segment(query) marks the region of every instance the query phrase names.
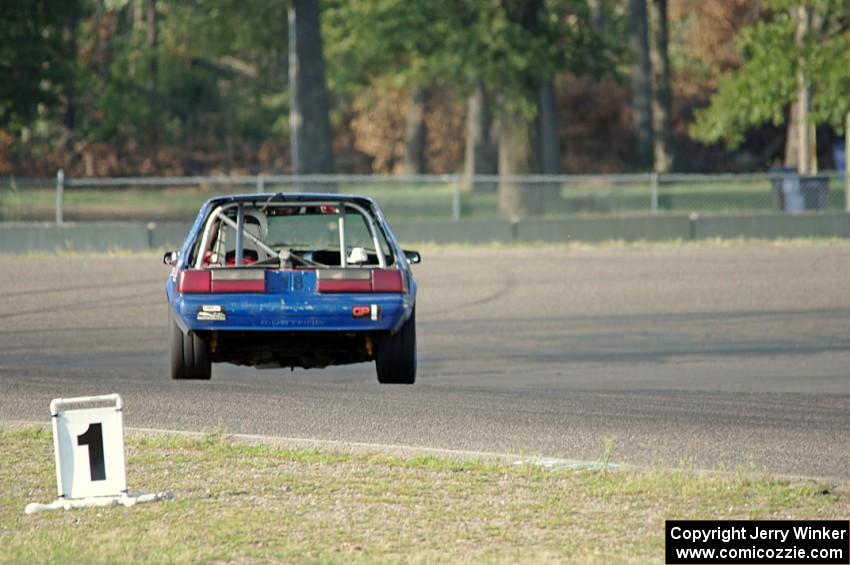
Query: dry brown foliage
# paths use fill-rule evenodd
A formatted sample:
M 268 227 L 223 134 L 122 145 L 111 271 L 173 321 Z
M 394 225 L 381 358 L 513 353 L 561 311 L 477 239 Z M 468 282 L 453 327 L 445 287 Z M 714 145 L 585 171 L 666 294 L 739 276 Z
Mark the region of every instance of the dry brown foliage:
M 404 128 L 407 99 L 406 92 L 400 90 L 382 89 L 376 86 L 372 86 L 357 97 L 353 105 L 353 118 L 350 123 L 350 128 L 354 136 L 354 147 L 372 158 L 371 173 L 391 173 L 400 165 L 404 152 Z
M 692 0 L 671 0 L 669 14 L 672 22 L 685 21 L 689 23 L 684 41 L 684 47 L 692 57 L 706 64 L 717 74 L 737 68 L 742 62 L 735 45 L 735 39 L 741 29 L 754 23 L 762 16 L 764 9 L 761 0 L 724 0 L 720 1 Z
M 631 126 L 630 98 L 628 88 L 611 81 L 597 82 L 588 77 L 580 77 L 570 74 L 563 74 L 556 79 L 559 117 L 559 135 L 561 146 L 561 168 L 564 173 L 611 173 L 627 170 L 634 159 L 635 136 Z
M 408 91 L 375 85 L 368 89 L 355 100 L 350 128 L 354 138 L 353 147 L 371 159 L 371 172 L 377 174 L 392 174 L 400 171 L 405 150 L 404 141 L 405 120 L 409 102 Z M 447 88 L 432 88 L 426 107 L 427 147 L 428 172 L 436 174 L 453 173 L 462 169 L 465 140 L 465 123 L 466 113 L 465 102 L 454 90 Z

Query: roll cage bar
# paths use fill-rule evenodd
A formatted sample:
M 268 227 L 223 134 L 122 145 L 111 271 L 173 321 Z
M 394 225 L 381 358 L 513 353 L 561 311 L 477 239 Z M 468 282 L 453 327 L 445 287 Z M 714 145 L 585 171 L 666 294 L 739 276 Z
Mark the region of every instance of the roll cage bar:
M 245 224 L 245 208 L 247 203 L 239 201 L 216 206 L 205 221 L 200 244 L 194 262 L 194 268 L 203 269 L 204 255 L 210 241 L 212 229 L 216 219 L 233 228 L 236 233 L 235 265 L 239 267 L 244 265 L 244 241 L 246 237 L 271 257 L 279 257 L 283 262 L 285 250 L 276 251 L 259 238 L 247 231 Z M 345 225 L 346 208 L 350 208 L 360 214 L 365 220 L 373 242 L 380 269 L 387 267 L 386 257 L 383 251 L 373 215 L 358 203 L 347 201 L 318 200 L 314 201 L 277 202 L 268 201 L 259 207 L 255 201 L 248 207 L 260 210 L 264 213 L 267 207 L 285 207 L 298 208 L 314 206 L 329 206 L 336 207 L 337 211 L 340 252 L 340 268 L 347 268 L 348 264 L 346 244 Z M 234 208 L 238 211 L 236 221 L 227 216 L 225 212 Z M 391 242 L 386 241 L 390 252 L 395 253 Z

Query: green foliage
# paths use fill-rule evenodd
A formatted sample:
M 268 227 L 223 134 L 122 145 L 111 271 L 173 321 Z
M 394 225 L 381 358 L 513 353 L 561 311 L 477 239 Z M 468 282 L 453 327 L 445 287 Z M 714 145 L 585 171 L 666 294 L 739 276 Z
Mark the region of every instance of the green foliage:
M 10 133 L 11 154 L 50 156 L 51 168 L 64 158 L 79 166 L 92 141 L 108 146 L 118 171 L 135 150 L 145 159 L 152 154 L 167 154 L 160 162 L 195 159 L 174 148 L 242 158 L 267 140 L 280 140 L 289 133 L 287 3 L 273 0 L 156 0 L 157 46 L 148 47 L 147 0 L 29 0 L 0 3 L 0 129 Z M 593 32 L 587 0 L 322 0 L 322 27 L 333 116 L 337 125 L 351 117 L 353 100 L 367 91 L 448 85 L 463 97 L 482 82 L 495 94 L 501 111 L 534 117 L 539 86 L 560 73 L 600 76 L 627 70 L 627 18 L 622 0 L 605 0 L 604 30 Z M 747 32 L 740 42 L 747 59 L 744 72 L 725 78 L 711 110 L 701 116 L 696 129 L 704 139 L 738 142 L 753 123 L 781 122 L 794 89 L 793 27 L 786 11 L 792 0 L 774 0 L 774 17 Z M 808 62 L 817 78 L 815 117 L 827 123 L 840 124 L 850 86 L 844 66 L 836 71 L 837 61 L 846 61 L 846 35 L 834 31 L 847 28 L 847 11 L 838 0 L 829 0 L 831 9 L 842 15 L 827 26 L 830 40 L 811 43 Z M 100 164 L 110 160 L 101 146 L 90 150 Z M 265 154 L 274 153 L 284 144 L 269 143 Z M 517 15 L 525 10 L 536 14 L 524 20 Z M 0 165 L 21 166 L 10 158 Z M 275 154 L 263 162 L 282 161 Z M 29 136 L 15 135 L 27 126 Z
M 70 73 L 71 65 L 67 58 L 67 40 L 63 35 L 66 26 L 78 7 L 76 0 L 29 0 L 25 2 L 8 1 L 0 3 L 0 82 L 0 127 L 7 127 L 16 130 L 32 121 L 40 114 L 44 117 L 57 104 Z
M 278 119 L 282 111 L 280 101 L 273 97 L 286 87 L 286 7 L 273 2 L 258 2 L 247 6 L 234 0 L 211 0 L 203 2 L 168 2 L 160 0 L 157 4 L 157 46 L 152 51 L 147 45 L 147 22 L 135 22 L 134 1 L 107 2 L 105 11 L 92 14 L 80 27 L 82 68 L 77 78 L 83 118 L 76 135 L 86 139 L 106 141 L 118 138 L 157 139 L 171 143 L 186 143 L 193 139 L 237 137 L 258 142 L 280 132 Z
M 60 148 L 65 154 L 76 155 L 93 142 L 102 142 L 120 155 L 123 149 L 166 145 L 215 149 L 241 142 L 253 145 L 288 134 L 288 4 L 272 0 L 156 0 L 156 42 L 149 44 L 148 0 L 30 0 L 0 4 L 0 129 L 17 133 L 25 126 L 31 131 L 28 151 L 50 154 Z M 482 82 L 498 93 L 503 109 L 534 117 L 538 86 L 561 71 L 597 75 L 612 72 L 622 51 L 613 46 L 620 37 L 613 26 L 601 35 L 590 30 L 587 0 L 322 0 L 322 27 L 333 116 L 339 122 L 350 110 L 353 99 L 375 83 L 394 89 L 438 85 L 456 87 L 463 95 Z M 611 10 L 609 22 L 620 22 Z
M 205 75 L 211 84 L 206 87 L 217 93 L 218 99 L 212 113 L 221 113 L 226 128 L 234 134 L 256 141 L 288 131 L 287 58 L 288 54 L 287 3 L 268 1 L 247 3 L 237 0 L 209 0 L 174 4 L 163 31 L 163 46 L 168 52 L 179 53 L 189 66 Z
M 587 23 L 587 4 L 578 0 L 552 0 L 531 26 L 521 24 L 511 13 L 521 2 L 503 3 L 492 0 L 365 0 L 358 2 L 336 0 L 326 4 L 324 32 L 329 64 L 330 87 L 343 96 L 372 81 L 384 81 L 396 88 L 442 84 L 456 85 L 463 92 L 481 82 L 496 89 L 509 109 L 533 115 L 535 105 L 529 101 L 537 95 L 536 88 L 560 70 L 570 70 L 579 74 L 609 72 L 613 67 L 613 54 L 601 37 L 591 31 Z
M 813 102 L 811 118 L 817 124 L 828 124 L 839 131 L 843 131 L 843 117 L 850 108 L 850 35 L 846 32 L 850 21 L 850 6 L 845 2 L 834 0 L 813 0 L 808 2 L 815 14 L 823 23 L 811 32 L 804 45 L 798 46 L 795 41 L 796 23 L 790 12 L 800 3 L 790 0 L 775 0 L 770 4 L 774 14 L 769 19 L 759 22 L 742 32 L 739 39 L 739 50 L 745 60 L 741 68 L 722 77 L 709 107 L 698 112 L 690 132 L 692 137 L 705 143 L 725 142 L 730 149 L 741 144 L 747 131 L 753 127 L 765 124 L 780 125 L 786 121 L 789 107 L 797 97 L 798 73 L 802 70 L 811 89 Z

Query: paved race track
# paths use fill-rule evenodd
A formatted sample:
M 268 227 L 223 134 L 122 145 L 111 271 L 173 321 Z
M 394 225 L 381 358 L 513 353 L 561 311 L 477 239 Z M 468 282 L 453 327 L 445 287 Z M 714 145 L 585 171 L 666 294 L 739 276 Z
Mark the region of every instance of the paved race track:
M 127 426 L 192 430 L 221 428 L 229 432 L 599 460 L 607 438 L 614 438 L 613 461 L 648 466 L 742 469 L 850 480 L 850 244 L 828 245 L 760 245 L 519 249 L 431 252 L 416 269 L 419 282 L 419 383 L 412 387 L 378 386 L 372 364 L 321 370 L 257 370 L 216 364 L 211 382 L 171 382 L 167 373 L 167 332 L 163 285 L 167 272 L 157 257 L 0 259 L 0 421 L 47 421 L 51 398 L 119 392 L 125 396 Z

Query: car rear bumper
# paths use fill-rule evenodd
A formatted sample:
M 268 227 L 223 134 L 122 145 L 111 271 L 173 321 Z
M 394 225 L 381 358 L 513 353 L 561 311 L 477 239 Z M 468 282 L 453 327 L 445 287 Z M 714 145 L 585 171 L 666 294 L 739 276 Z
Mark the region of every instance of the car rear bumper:
M 314 331 L 355 332 L 396 331 L 408 317 L 412 305 L 406 303 L 404 296 L 399 294 L 325 295 L 314 299 L 295 298 L 290 295 L 270 294 L 175 294 L 170 301 L 174 318 L 183 331 Z M 354 307 L 369 306 L 369 315 L 355 318 L 353 312 Z

